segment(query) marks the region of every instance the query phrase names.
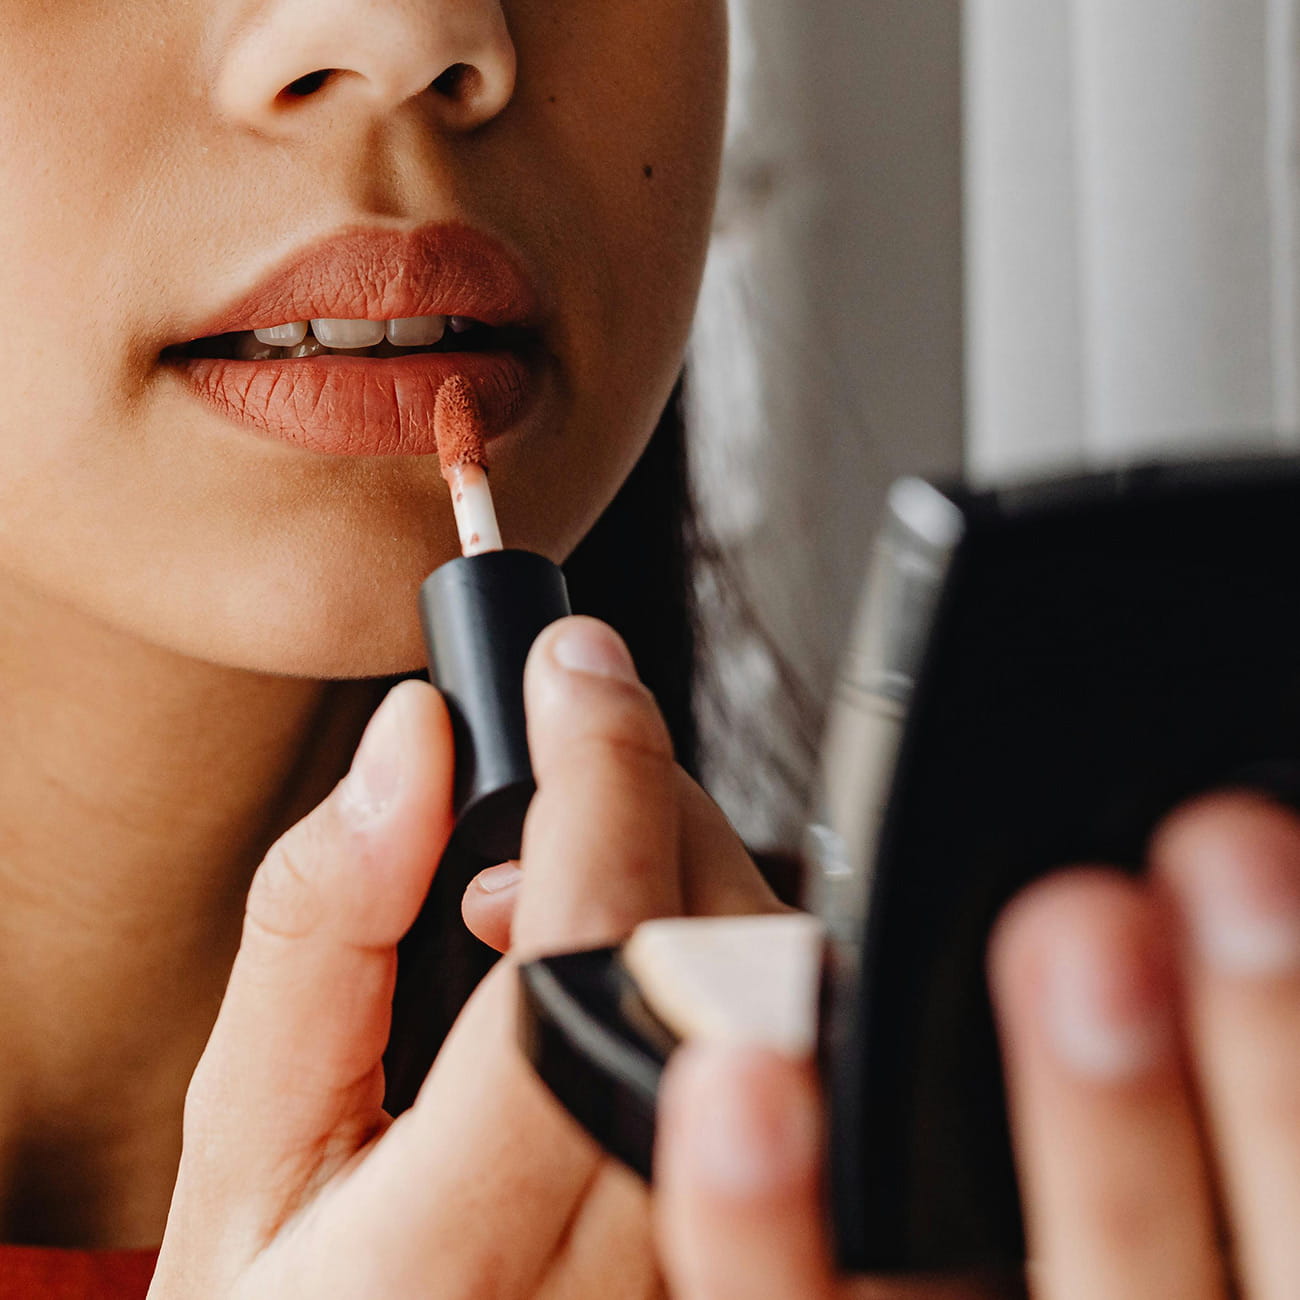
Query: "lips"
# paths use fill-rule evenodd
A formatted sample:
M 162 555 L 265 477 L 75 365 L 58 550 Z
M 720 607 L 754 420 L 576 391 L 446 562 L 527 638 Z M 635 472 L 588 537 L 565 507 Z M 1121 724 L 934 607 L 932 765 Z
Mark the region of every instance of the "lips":
M 243 298 L 198 328 L 188 341 L 163 354 L 201 400 L 227 418 L 253 431 L 321 453 L 344 455 L 420 455 L 436 453 L 435 407 L 438 390 L 452 376 L 463 376 L 476 391 L 489 437 L 504 433 L 522 417 L 537 394 L 542 368 L 536 292 L 516 262 L 495 240 L 464 225 L 439 224 L 404 232 L 355 229 L 292 257 Z M 315 319 L 386 321 L 427 316 L 455 316 L 479 321 L 489 329 L 472 333 L 477 350 L 423 351 L 388 357 L 319 355 L 270 360 L 244 360 L 209 353 L 220 336 Z

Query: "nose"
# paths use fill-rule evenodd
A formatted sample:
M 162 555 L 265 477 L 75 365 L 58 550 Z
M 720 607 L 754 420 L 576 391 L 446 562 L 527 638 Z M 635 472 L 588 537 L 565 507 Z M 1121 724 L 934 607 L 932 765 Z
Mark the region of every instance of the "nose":
M 310 130 L 328 115 L 332 122 L 340 112 L 379 118 L 422 94 L 447 127 L 468 132 L 498 116 L 514 95 L 517 55 L 499 0 L 267 0 L 253 12 L 245 10 L 223 53 L 216 89 L 219 110 L 225 118 L 269 136 L 288 137 Z

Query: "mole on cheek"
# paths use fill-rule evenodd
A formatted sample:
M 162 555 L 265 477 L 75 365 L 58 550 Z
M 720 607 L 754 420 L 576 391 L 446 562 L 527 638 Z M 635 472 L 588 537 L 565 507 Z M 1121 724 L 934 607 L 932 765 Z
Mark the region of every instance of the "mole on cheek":
M 654 176 L 654 166 L 648 163 L 642 166 L 643 176 L 648 180 L 652 180 Z

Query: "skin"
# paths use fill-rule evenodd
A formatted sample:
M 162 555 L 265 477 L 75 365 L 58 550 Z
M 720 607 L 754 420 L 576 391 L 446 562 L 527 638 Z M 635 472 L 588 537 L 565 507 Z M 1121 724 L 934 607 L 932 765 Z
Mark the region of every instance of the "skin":
M 663 1294 L 643 1188 L 584 1139 L 544 1092 L 516 1048 L 516 958 L 608 942 L 649 916 L 733 908 L 740 887 L 748 911 L 777 908 L 715 807 L 685 784 L 672 759 L 664 724 L 617 637 L 593 619 L 571 619 L 546 630 L 533 650 L 524 682 L 538 790 L 526 827 L 521 881 L 507 906 L 513 945 L 463 1013 L 412 1108 L 393 1121 L 379 1109 L 395 942 L 417 912 L 450 824 L 447 714 L 433 688 L 412 681 L 396 689 L 372 724 L 351 777 L 274 848 L 252 884 L 243 940 L 212 1038 L 194 1076 L 186 1106 L 186 1148 L 151 1296 L 324 1297 L 398 1296 L 649 1297 Z
M 588 619 L 557 624 L 534 647 L 525 684 L 538 788 L 520 868 L 499 867 L 469 888 L 466 921 L 508 955 L 470 1003 L 413 1108 L 395 1120 L 380 1108 L 396 944 L 417 913 L 450 830 L 451 739 L 445 706 L 430 686 L 409 681 L 390 693 L 341 783 L 382 676 L 420 664 L 414 586 L 454 545 L 445 493 L 431 464 L 309 457 L 231 428 L 184 396 L 157 357 L 291 248 L 350 224 L 469 219 L 507 240 L 542 285 L 555 368 L 546 399 L 494 462 L 498 500 L 515 542 L 563 557 L 637 458 L 678 369 L 705 245 L 721 133 L 724 27 L 717 1 L 213 0 L 203 4 L 11 0 L 1 12 L 0 159 L 1 300 L 25 334 L 4 356 L 0 426 L 0 868 L 0 1222 L 6 1239 L 101 1247 L 163 1244 L 151 1297 L 653 1297 L 665 1291 L 645 1192 L 575 1132 L 515 1050 L 515 961 L 531 954 L 614 942 L 652 915 L 777 909 L 718 810 L 674 766 L 663 722 L 616 637 Z M 1014 904 L 991 952 L 1033 1252 L 1034 1298 L 1225 1295 L 1210 1206 L 1221 1201 L 1233 1234 L 1239 1293 L 1257 1300 L 1296 1293 L 1300 1155 L 1293 1086 L 1300 1049 L 1300 822 L 1258 799 L 1222 797 L 1181 812 L 1157 839 L 1145 883 L 1094 870 L 1047 882 Z M 656 1228 L 667 1283 L 677 1297 L 972 1297 L 975 1288 L 834 1278 L 817 1197 L 821 1117 L 805 1065 L 697 1045 L 679 1054 L 665 1092 Z M 279 91 L 320 67 L 344 72 L 289 108 Z M 475 69 L 450 98 L 427 87 L 456 62 Z
M 552 379 L 532 416 L 493 452 L 496 499 L 511 542 L 562 558 L 595 520 L 643 448 L 679 370 L 710 225 L 725 98 L 725 30 L 722 0 L 637 3 L 462 0 L 216 0 L 185 3 L 14 0 L 0 11 L 0 45 L 11 71 L 0 90 L 0 305 L 24 335 L 0 366 L 0 710 L 7 738 L 0 761 L 0 1039 L 7 1045 L 0 1097 L 1 1236 L 97 1246 L 158 1243 L 180 1151 L 182 1097 L 227 985 L 253 870 L 270 845 L 336 784 L 377 699 L 372 678 L 422 665 L 414 592 L 426 573 L 456 552 L 446 488 L 430 460 L 310 456 L 232 426 L 188 396 L 158 359 L 294 249 L 353 225 L 407 228 L 433 220 L 466 220 L 503 239 L 534 277 L 543 299 Z M 320 67 L 342 69 L 318 94 L 285 107 L 283 87 Z M 428 89 L 454 63 L 475 68 L 456 98 Z

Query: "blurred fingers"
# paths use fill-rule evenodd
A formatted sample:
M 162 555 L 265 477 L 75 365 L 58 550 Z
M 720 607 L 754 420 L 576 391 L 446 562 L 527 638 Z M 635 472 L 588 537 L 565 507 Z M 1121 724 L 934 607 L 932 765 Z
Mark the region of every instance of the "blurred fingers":
M 991 982 L 998 1017 L 1031 1257 L 1035 1262 L 1034 1300 L 1147 1300 L 1154 1296 L 1177 1296 L 1182 1300 L 1218 1300 L 1225 1295 L 1210 1186 L 1179 1045 L 1174 965 L 1157 906 L 1142 886 L 1114 872 L 1075 871 L 1036 884 L 1012 904 L 997 926 L 990 953 Z
M 1192 1057 L 1221 1180 L 1238 1271 L 1251 1300 L 1273 1300 L 1300 1295 L 1300 993 L 1300 818 L 1257 796 L 1221 795 L 1199 801 L 1174 816 L 1158 835 L 1153 848 L 1154 868 L 1176 907 L 1184 937 L 1184 976 Z
M 820 1194 L 819 1166 L 821 1131 L 818 1095 L 808 1068 L 762 1051 L 695 1044 L 676 1053 L 666 1073 L 661 1099 L 656 1158 L 656 1203 L 660 1243 L 672 1295 L 678 1300 L 826 1300 L 836 1293 L 829 1260 Z

